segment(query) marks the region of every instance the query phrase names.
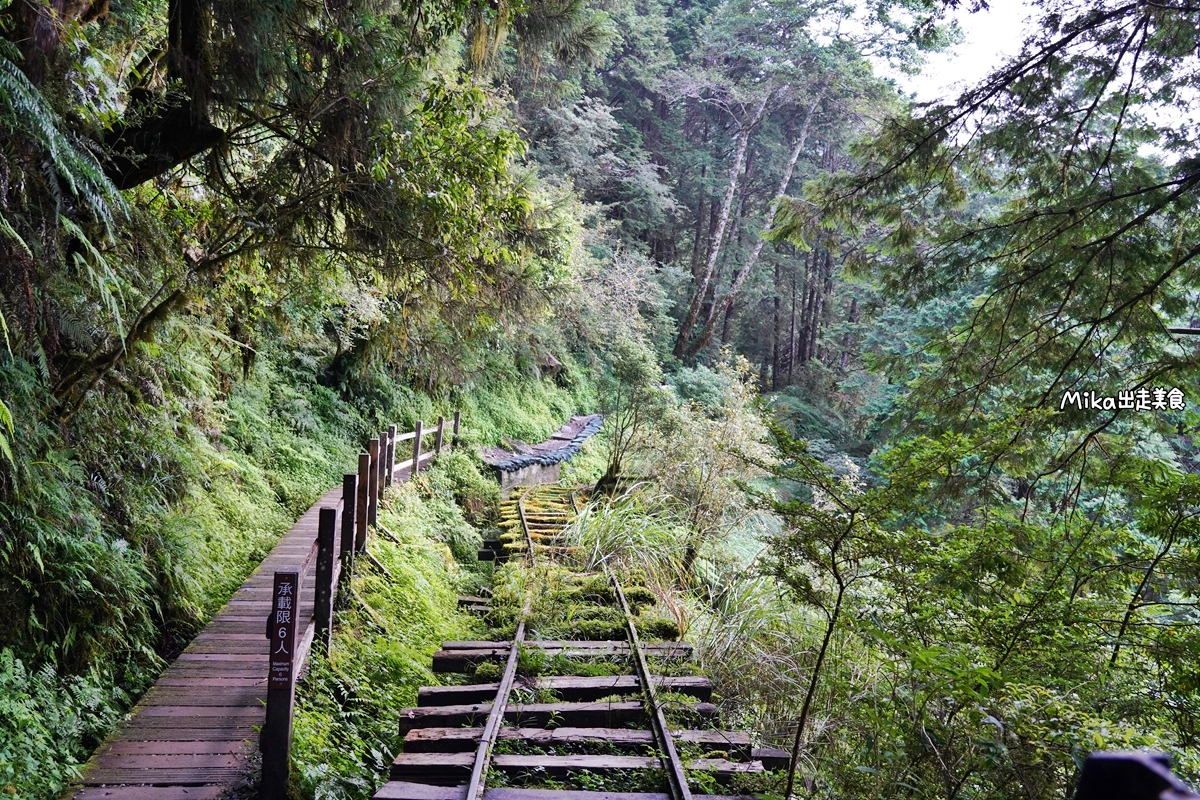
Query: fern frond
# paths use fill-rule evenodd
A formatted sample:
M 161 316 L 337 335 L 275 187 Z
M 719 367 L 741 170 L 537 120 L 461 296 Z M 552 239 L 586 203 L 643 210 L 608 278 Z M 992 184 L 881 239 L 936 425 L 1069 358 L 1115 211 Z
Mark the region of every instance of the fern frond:
M 4 216 L 0 213 L 0 233 L 4 234 L 11 238 L 31 259 L 34 258 L 33 253 L 26 242 Z
M 9 437 L 12 436 L 14 429 L 13 419 L 9 407 L 0 399 L 0 423 L 6 433 L 0 433 L 0 450 L 15 469 L 16 465 L 15 460 L 9 442 Z
M 95 347 L 99 338 L 103 336 L 103 332 L 95 327 L 83 322 L 74 315 L 63 308 L 59 313 L 59 330 L 71 343 L 80 348 L 89 350 Z
M 65 129 L 60 118 L 41 93 L 7 56 L 0 53 L 0 129 L 7 134 L 23 135 L 31 139 L 44 151 L 46 158 L 44 165 L 50 189 L 61 203 L 60 182 L 104 224 L 107 233 L 111 238 L 114 217 L 128 215 L 128 206 L 123 196 L 107 176 L 96 156 L 87 145 Z
M 82 255 L 76 255 L 76 264 L 81 267 L 96 290 L 101 301 L 115 320 L 119 337 L 125 337 L 121 311 L 122 300 L 113 289 L 120 286 L 119 278 L 111 268 L 102 254 L 79 226 L 65 215 L 61 215 L 59 221 L 63 228 L 80 242 L 90 257 L 86 258 Z

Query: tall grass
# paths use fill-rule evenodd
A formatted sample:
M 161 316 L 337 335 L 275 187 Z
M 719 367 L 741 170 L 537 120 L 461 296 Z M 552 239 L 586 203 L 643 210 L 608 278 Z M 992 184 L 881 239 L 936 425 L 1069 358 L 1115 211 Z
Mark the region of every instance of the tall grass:
M 614 499 L 602 498 L 587 504 L 562 533 L 563 541 L 575 551 L 574 557 L 585 570 L 608 569 L 618 574 L 637 572 L 645 575 L 649 585 L 664 591 L 689 584 L 691 576 L 686 572 L 686 523 L 669 497 L 656 492 L 649 484 L 634 484 Z

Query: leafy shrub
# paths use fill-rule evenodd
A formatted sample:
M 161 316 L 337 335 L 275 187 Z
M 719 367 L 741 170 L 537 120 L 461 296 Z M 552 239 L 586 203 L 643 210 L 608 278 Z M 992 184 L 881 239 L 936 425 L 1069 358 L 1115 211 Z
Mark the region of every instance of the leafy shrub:
M 61 677 L 48 665 L 32 672 L 9 648 L 0 651 L 0 793 L 15 800 L 33 800 L 53 796 L 65 789 L 78 775 L 78 768 L 90 748 L 94 746 L 118 717 L 128 699 L 120 690 L 112 688 L 112 676 L 94 672 L 74 677 Z
M 726 396 L 732 388 L 733 378 L 726 370 L 714 370 L 704 365 L 699 365 L 694 368 L 682 368 L 671 375 L 669 381 L 681 399 L 693 402 L 706 411 L 713 412 L 722 408 Z
M 493 477 L 484 475 L 481 470 L 482 462 L 472 453 L 467 453 L 460 449 L 444 454 L 429 472 L 428 479 L 431 490 L 449 495 L 461 510 L 465 518 L 474 525 L 478 526 L 497 518 L 500 500 L 499 482 Z

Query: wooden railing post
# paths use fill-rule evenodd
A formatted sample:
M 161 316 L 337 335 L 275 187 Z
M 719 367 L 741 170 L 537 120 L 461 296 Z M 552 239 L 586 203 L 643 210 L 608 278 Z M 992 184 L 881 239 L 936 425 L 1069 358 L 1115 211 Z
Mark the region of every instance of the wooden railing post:
M 387 431 L 380 432 L 379 441 L 380 439 L 379 455 L 377 466 L 377 473 L 376 494 L 375 501 L 377 510 L 376 518 L 378 514 L 378 508 L 381 504 L 386 486 L 386 469 L 388 445 Z
M 372 527 L 377 524 L 379 484 L 379 468 L 380 440 L 372 437 L 368 445 L 369 461 L 368 474 L 368 511 L 367 524 Z
M 355 545 L 355 532 L 357 489 L 358 476 L 354 473 L 345 473 L 343 481 L 343 509 L 341 521 L 340 542 L 340 556 L 342 563 L 342 572 L 347 580 L 352 576 Z
M 461 411 L 457 409 L 454 413 L 452 434 L 451 447 L 457 446 L 460 431 Z
M 388 447 L 385 470 L 386 485 L 391 486 L 393 482 L 395 459 L 395 450 L 397 430 L 397 426 L 393 424 L 389 426 L 388 433 Z
M 445 423 L 445 417 L 439 414 L 438 421 L 438 425 L 435 440 L 435 455 L 440 455 L 442 448 Z
M 314 619 L 314 647 L 319 645 L 327 656 L 332 642 L 333 574 L 335 535 L 337 523 L 337 508 L 320 508 L 317 540 L 318 546 L 316 566 L 316 575 Z
M 421 420 L 417 420 L 414 431 L 413 460 L 413 464 L 410 474 L 410 478 L 414 477 L 419 470 L 422 441 L 422 428 L 423 424 Z
M 369 490 L 369 478 L 371 462 L 369 453 L 364 452 L 359 454 L 359 460 L 357 480 L 357 498 L 355 518 L 355 551 L 362 552 L 365 548 L 370 505 Z
M 272 612 L 268 619 L 269 661 L 266 713 L 260 736 L 260 750 L 262 754 L 262 777 L 259 797 L 265 800 L 286 800 L 292 735 L 292 716 L 294 700 L 294 655 L 296 647 L 297 607 L 300 591 L 300 574 L 293 572 L 274 572 Z

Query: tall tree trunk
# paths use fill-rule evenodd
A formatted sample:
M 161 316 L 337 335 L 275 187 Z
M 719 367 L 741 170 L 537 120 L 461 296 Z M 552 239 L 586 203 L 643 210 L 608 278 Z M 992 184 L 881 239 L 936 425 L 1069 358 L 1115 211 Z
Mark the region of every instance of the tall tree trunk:
M 794 381 L 794 377 L 796 353 L 797 319 L 797 276 L 794 263 L 790 271 L 791 279 L 790 283 L 791 295 L 789 343 L 789 359 L 788 382 L 790 386 Z
M 751 117 L 740 125 L 735 148 L 733 163 L 730 168 L 729 179 L 717 219 L 717 226 L 711 238 L 707 261 L 695 290 L 691 304 L 679 331 L 674 349 L 675 357 L 683 357 L 705 298 L 709 293 L 712 279 L 720 255 L 721 245 L 726 233 L 736 192 L 744 163 L 750 135 L 763 116 L 773 91 L 768 89 Z
M 704 223 L 707 207 L 707 199 L 703 189 L 706 165 L 701 167 L 701 176 L 695 221 L 695 228 L 691 266 L 693 277 L 698 277 L 702 250 L 704 243 Z
M 212 68 L 206 57 L 206 45 L 210 35 L 211 18 L 207 4 L 200 0 L 168 0 L 168 30 L 167 73 L 169 79 L 180 81 L 188 92 L 190 112 L 193 120 L 207 120 L 209 99 L 211 95 L 210 79 Z
M 46 79 L 47 70 L 54 66 L 58 48 L 68 27 L 76 23 L 85 24 L 107 17 L 109 10 L 109 0 L 94 0 L 67 2 L 63 0 L 16 0 L 0 10 L 0 27 L 11 32 L 8 40 L 16 44 L 21 54 L 21 68 L 34 87 L 40 87 Z M 4 23 L 5 16 L 12 19 L 11 23 Z
M 734 299 L 756 264 L 766 243 L 765 235 L 769 232 L 772 220 L 768 220 L 759 236 L 749 257 L 737 273 L 729 289 L 717 304 L 719 309 L 732 305 Z M 780 182 L 776 197 L 785 195 L 796 165 L 805 145 L 811 120 L 817 106 L 821 98 L 819 97 L 810 105 Z M 681 357 L 691 360 L 710 342 L 715 331 L 711 322 L 715 313 L 705 325 L 694 343 L 687 345 Z M 681 328 L 681 339 L 677 340 L 676 355 L 680 356 L 679 342 L 683 341 Z
M 779 265 L 775 266 L 775 289 L 773 301 L 773 323 L 772 346 L 772 377 L 771 386 L 772 390 L 779 389 L 779 365 L 780 361 L 779 346 L 780 318 L 780 299 L 778 291 L 779 277 Z
M 831 306 L 833 290 L 833 268 L 831 251 L 826 250 L 823 287 L 820 306 L 819 319 L 822 323 L 828 321 L 831 315 Z M 823 361 L 826 354 L 819 338 L 816 343 L 817 349 L 817 358 Z M 820 326 L 817 328 L 819 334 Z
M 732 303 L 726 306 L 723 323 L 721 341 L 723 346 L 730 343 L 732 336 L 732 320 L 734 316 L 735 307 Z
M 819 247 L 814 249 L 806 263 L 805 281 L 802 291 L 802 301 L 801 320 L 798 350 L 798 360 L 801 365 L 806 364 L 811 355 L 809 348 L 811 337 L 811 331 L 814 324 L 813 317 L 813 309 L 814 287 L 817 283 L 821 252 Z
M 749 151 L 747 154 L 741 182 L 737 208 L 734 216 L 736 232 L 736 240 L 739 247 L 742 243 L 742 239 L 744 231 L 745 208 L 753 165 L 753 151 Z
M 845 371 L 848 365 L 850 354 L 850 349 L 852 342 L 852 335 L 848 330 L 843 339 L 842 351 L 840 365 L 841 370 Z M 852 297 L 851 304 L 847 319 L 848 323 L 853 324 L 857 321 L 857 297 Z
M 819 323 L 817 319 L 817 313 L 819 306 L 818 294 L 820 282 L 820 266 L 818 261 L 811 275 L 812 279 L 808 288 L 806 301 L 807 309 L 808 324 L 805 329 L 805 338 L 803 346 L 804 362 L 811 361 L 815 356 L 815 345 L 817 338 L 817 330 Z

